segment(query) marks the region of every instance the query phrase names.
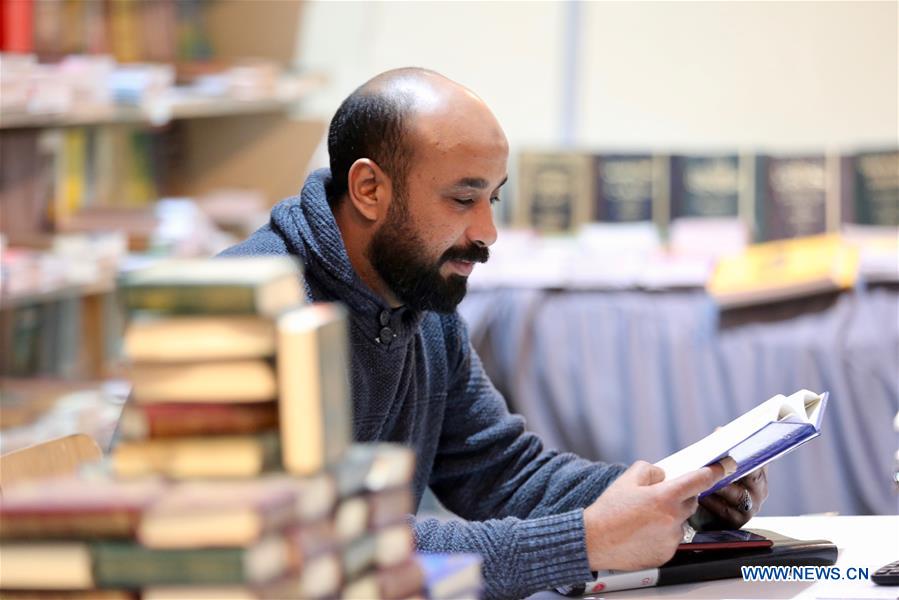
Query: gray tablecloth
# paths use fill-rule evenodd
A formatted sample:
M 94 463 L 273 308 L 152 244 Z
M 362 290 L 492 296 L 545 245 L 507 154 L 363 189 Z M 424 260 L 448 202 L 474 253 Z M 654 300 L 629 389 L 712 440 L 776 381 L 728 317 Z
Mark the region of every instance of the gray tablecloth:
M 897 514 L 897 499 L 891 481 L 899 438 L 891 426 L 899 407 L 899 290 L 875 288 L 722 314 L 702 291 L 665 293 L 504 290 L 471 292 L 459 309 L 470 325 L 472 339 L 498 389 L 506 396 L 511 408 L 525 416 L 529 428 L 542 436 L 547 446 L 572 451 L 589 459 L 610 461 L 657 460 L 694 441 L 775 394 L 789 394 L 801 388 L 832 392 L 821 437 L 769 467 L 770 495 L 761 514 L 789 515 L 837 511 L 843 514 Z

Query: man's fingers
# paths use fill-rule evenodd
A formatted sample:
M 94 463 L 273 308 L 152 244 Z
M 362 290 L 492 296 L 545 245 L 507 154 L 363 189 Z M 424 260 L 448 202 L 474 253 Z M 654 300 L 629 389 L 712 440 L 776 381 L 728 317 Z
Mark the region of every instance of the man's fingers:
M 661 483 L 660 485 L 666 488 L 665 492 L 678 500 L 685 500 L 697 495 L 711 487 L 724 476 L 724 469 L 718 464 L 714 464 L 694 471 L 689 472 L 675 479 Z
M 656 466 L 643 461 L 637 461 L 631 465 L 622 477 L 628 475 L 633 478 L 635 483 L 642 486 L 651 485 L 663 481 L 665 476 L 664 470 Z
M 734 483 L 726 486 L 717 491 L 714 495 L 719 496 L 731 505 L 735 506 L 739 505 L 743 498 L 746 488 L 741 485 Z

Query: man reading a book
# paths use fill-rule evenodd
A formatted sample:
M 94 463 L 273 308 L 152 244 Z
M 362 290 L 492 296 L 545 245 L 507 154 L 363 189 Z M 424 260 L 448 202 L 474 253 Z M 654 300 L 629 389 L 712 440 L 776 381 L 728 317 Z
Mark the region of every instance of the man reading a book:
M 298 195 L 275 206 L 269 223 L 225 255 L 293 254 L 304 262 L 307 295 L 310 301 L 341 301 L 349 308 L 354 437 L 358 441 L 393 441 L 413 447 L 418 459 L 413 488 L 418 501 L 428 485 L 442 503 L 465 520 L 447 522 L 425 519 L 415 521 L 416 545 L 423 552 L 471 551 L 483 555 L 487 596 L 523 596 L 552 586 L 589 580 L 591 570 L 657 567 L 672 556 L 688 518 L 701 525 L 741 526 L 756 512 L 768 493 L 764 470 L 697 502 L 697 496 L 723 476 L 723 466 L 715 465 L 666 481 L 663 470 L 643 462 L 626 467 L 586 461 L 573 455 L 544 449 L 540 439 L 525 430 L 523 418 L 510 414 L 503 399 L 490 382 L 455 308 L 465 295 L 467 278 L 477 263 L 485 262 L 497 235 L 491 208 L 507 178 L 508 142 L 494 115 L 474 93 L 432 71 L 402 68 L 379 75 L 356 90 L 340 106 L 331 123 L 328 140 L 331 168 L 312 173 Z

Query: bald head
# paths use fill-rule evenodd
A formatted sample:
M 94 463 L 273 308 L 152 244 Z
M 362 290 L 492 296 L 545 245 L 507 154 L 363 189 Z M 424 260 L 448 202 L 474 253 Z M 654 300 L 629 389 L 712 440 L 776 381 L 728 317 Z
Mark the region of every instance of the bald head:
M 465 137 L 475 134 L 505 139 L 499 124 L 485 103 L 469 89 L 433 71 L 420 68 L 402 68 L 381 73 L 362 85 L 346 98 L 336 112 L 329 129 L 328 144 L 332 177 L 328 187 L 328 198 L 333 207 L 346 194 L 349 169 L 358 159 L 367 158 L 375 162 L 400 189 L 417 152 L 423 144 L 433 147 L 451 147 L 462 143 Z

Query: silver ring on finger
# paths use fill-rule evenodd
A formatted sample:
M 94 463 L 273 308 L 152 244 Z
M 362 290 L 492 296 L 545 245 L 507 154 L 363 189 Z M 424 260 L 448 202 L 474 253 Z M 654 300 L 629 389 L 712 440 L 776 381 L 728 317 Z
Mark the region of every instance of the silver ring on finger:
M 744 489 L 743 491 L 743 495 L 740 501 L 737 506 L 740 511 L 746 513 L 751 513 L 753 506 L 753 500 L 751 495 L 749 491 Z

